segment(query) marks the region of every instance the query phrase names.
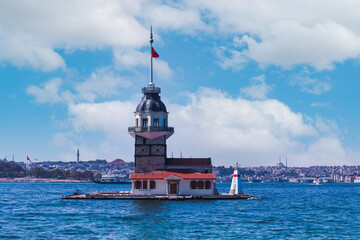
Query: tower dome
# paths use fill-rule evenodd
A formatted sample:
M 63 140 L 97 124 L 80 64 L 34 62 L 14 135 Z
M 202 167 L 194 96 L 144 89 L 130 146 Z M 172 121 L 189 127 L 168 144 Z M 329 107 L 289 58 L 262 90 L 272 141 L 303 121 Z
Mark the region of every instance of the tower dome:
M 161 136 L 170 137 L 174 132 L 174 128 L 168 126 L 168 113 L 165 104 L 161 100 L 159 95 L 161 91 L 160 87 L 155 87 L 154 83 L 149 83 L 148 86 L 142 89 L 143 96 L 140 102 L 137 106 L 135 112 L 135 116 L 134 127 L 129 127 L 129 133 L 135 137 L 136 135 L 151 139 L 157 138 Z
M 141 102 L 137 105 L 136 112 L 167 112 L 165 104 L 162 102 L 158 93 L 148 93 L 144 92 L 144 96 L 142 98 Z

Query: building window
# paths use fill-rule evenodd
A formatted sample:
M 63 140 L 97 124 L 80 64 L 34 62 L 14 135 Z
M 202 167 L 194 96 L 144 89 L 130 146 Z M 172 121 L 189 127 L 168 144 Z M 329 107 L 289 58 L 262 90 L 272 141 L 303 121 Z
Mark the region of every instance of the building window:
M 143 139 L 143 144 L 146 144 L 146 139 Z
M 159 119 L 158 118 L 154 118 L 153 126 L 155 127 L 159 127 Z
M 139 125 L 139 119 L 136 119 L 136 127 L 140 126 Z
M 166 119 L 163 119 L 163 126 L 166 127 Z
M 143 183 L 143 189 L 147 189 L 147 180 L 144 180 Z
M 204 187 L 204 181 L 198 181 L 198 189 L 203 189 Z
M 145 118 L 143 120 L 143 127 L 147 127 L 148 125 L 148 120 L 149 119 Z
M 156 189 L 156 182 L 153 180 L 151 180 L 150 183 L 150 189 Z
M 135 181 L 135 189 L 141 189 L 141 181 Z
M 211 189 L 211 181 L 207 180 L 206 182 L 205 180 L 205 189 Z
M 196 189 L 196 181 L 191 181 L 190 184 L 190 188 L 192 189 Z

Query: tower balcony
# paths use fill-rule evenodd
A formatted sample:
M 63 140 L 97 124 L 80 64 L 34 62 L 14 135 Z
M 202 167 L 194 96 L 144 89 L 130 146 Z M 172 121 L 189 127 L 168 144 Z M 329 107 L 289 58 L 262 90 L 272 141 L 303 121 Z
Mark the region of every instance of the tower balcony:
M 137 135 L 150 139 L 156 138 L 162 136 L 166 135 L 166 138 L 170 137 L 174 132 L 174 128 L 172 127 L 159 127 L 150 126 L 146 127 L 130 127 L 128 128 L 128 132 L 131 136 L 135 137 L 135 135 Z
M 142 88 L 142 93 L 145 94 L 153 93 L 158 94 L 161 92 L 161 88 L 153 86 L 150 86 Z

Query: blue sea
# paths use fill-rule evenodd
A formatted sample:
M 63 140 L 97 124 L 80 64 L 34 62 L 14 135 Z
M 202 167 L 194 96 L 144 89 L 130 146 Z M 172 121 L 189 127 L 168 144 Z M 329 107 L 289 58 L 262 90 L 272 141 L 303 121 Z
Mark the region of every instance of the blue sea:
M 86 183 L 0 183 L 0 239 L 358 239 L 360 234 L 360 184 L 324 184 L 319 186 L 307 184 L 285 183 L 243 183 L 243 192 L 262 198 L 258 200 L 198 200 L 176 201 L 106 200 L 61 200 L 61 195 L 73 194 L 77 188 L 85 192 L 101 190 L 129 190 L 130 185 L 101 185 Z M 217 183 L 219 192 L 228 192 L 230 183 Z

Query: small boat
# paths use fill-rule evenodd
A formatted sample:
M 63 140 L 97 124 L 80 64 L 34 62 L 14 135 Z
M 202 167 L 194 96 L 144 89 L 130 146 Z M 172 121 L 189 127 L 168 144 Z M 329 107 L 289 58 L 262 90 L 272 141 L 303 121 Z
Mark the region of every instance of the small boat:
M 129 179 L 121 178 L 118 177 L 114 174 L 106 174 L 102 176 L 100 180 L 94 180 L 94 183 L 103 184 L 131 184 L 131 181 Z
M 313 181 L 313 185 L 321 185 L 321 179 L 318 177 L 316 177 Z

